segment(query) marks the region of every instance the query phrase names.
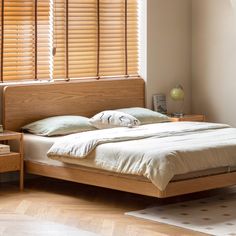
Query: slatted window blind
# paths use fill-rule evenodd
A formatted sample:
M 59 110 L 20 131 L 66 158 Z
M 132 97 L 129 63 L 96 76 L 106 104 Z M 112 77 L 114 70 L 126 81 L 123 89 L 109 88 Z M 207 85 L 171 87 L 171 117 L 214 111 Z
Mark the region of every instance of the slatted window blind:
M 66 26 L 66 4 L 65 0 L 54 0 L 54 13 L 53 42 L 54 54 L 53 59 L 54 63 L 53 68 L 53 78 L 56 79 L 61 79 L 66 78 L 66 30 L 65 32 Z
M 79 0 L 69 0 L 68 9 L 68 74 L 69 78 L 90 77 L 95 77 L 97 74 L 97 46 L 98 48 L 97 33 L 98 28 L 97 19 L 97 0 L 85 0 L 87 1 Z
M 0 0 L 1 18 L 1 35 L 0 39 L 1 47 L 1 81 L 45 79 L 53 79 L 94 78 L 123 76 L 126 77 L 134 75 L 137 76 L 138 66 L 138 0 L 23 0 Z
M 31 0 L 16 0 L 12 1 L 2 1 L 2 6 L 3 12 L 2 16 L 3 20 L 3 28 L 2 35 L 3 51 L 1 52 L 3 56 L 2 69 L 3 67 L 2 74 L 4 80 L 13 80 L 34 79 L 35 72 L 34 71 L 34 63 L 35 59 L 34 50 L 34 2 Z
M 127 73 L 130 75 L 137 75 L 138 73 L 138 66 L 139 64 L 138 57 L 139 59 L 138 50 L 139 47 L 138 42 L 138 1 L 136 0 L 130 0 L 128 1 L 127 10 L 127 58 L 128 68 Z
M 35 16 L 36 18 L 35 27 L 37 27 L 35 33 L 36 37 L 35 48 L 36 65 L 37 65 L 35 78 L 38 79 L 53 79 L 50 75 L 52 68 L 52 62 L 53 64 L 52 57 L 52 34 L 53 34 L 52 30 L 52 26 L 53 22 L 51 17 L 53 17 L 53 8 L 52 10 L 53 4 L 52 6 L 53 1 L 43 0 L 35 0 L 36 4 L 36 9 Z
M 137 56 L 138 48 L 138 42 L 137 37 L 138 33 L 137 10 L 137 0 L 115 0 L 111 1 L 107 0 L 100 0 L 100 59 L 99 74 L 102 76 L 127 75 L 137 74 L 138 62 L 138 54 Z
M 50 18 L 50 9 L 52 0 L 2 0 L 1 3 L 1 74 L 1 81 L 17 81 L 41 79 L 50 79 L 50 62 L 51 56 L 50 43 L 50 29 L 51 25 Z

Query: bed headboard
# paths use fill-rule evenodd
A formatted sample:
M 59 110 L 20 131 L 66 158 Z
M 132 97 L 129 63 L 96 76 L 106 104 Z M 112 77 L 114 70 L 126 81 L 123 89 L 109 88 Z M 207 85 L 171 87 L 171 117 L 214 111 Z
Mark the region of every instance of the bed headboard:
M 82 81 L 61 82 L 27 85 L 14 85 L 5 87 L 3 93 L 3 113 L 3 124 L 5 129 L 16 131 L 19 131 L 22 126 L 28 123 L 47 117 L 59 115 L 80 115 L 90 117 L 99 112 L 106 109 L 112 109 L 136 106 L 142 107 L 145 105 L 144 82 L 141 78 L 131 78 L 129 79 L 111 79 L 92 81 L 80 80 Z

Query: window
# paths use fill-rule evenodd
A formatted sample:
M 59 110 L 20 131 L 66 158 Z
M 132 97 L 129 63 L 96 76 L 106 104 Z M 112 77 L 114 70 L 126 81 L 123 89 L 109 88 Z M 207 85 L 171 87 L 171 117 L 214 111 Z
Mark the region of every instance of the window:
M 15 1 L 7 0 L 2 0 L 1 3 L 1 81 L 12 81 L 42 79 L 48 79 L 50 76 L 50 30 L 50 1 L 40 0 L 36 1 L 28 0 L 13 0 Z
M 2 52 L 1 52 L 3 61 L 2 62 L 2 77 L 5 80 L 11 80 L 34 79 L 34 69 L 35 57 L 33 47 L 34 49 L 34 5 L 33 1 L 19 1 L 7 1 L 3 2 L 2 9 L 2 22 L 3 20 L 1 43 L 3 43 Z
M 97 78 L 137 76 L 138 66 L 138 0 L 27 0 L 1 0 L 0 6 L 1 10 L 1 81 L 16 81 L 40 79 L 52 79 Z

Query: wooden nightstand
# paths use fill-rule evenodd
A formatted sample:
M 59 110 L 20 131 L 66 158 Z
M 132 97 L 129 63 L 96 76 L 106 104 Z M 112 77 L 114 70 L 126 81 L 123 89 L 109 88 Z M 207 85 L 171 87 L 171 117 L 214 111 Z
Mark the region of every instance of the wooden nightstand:
M 0 154 L 0 173 L 10 172 L 15 171 L 19 171 L 20 173 L 20 190 L 23 190 L 24 186 L 23 157 L 23 134 L 21 133 L 4 130 L 4 132 L 2 133 L 0 133 L 0 142 L 6 144 L 11 140 L 17 140 L 19 145 L 18 150 L 17 152 L 11 152 L 7 154 Z
M 184 121 L 193 121 L 204 122 L 205 120 L 205 116 L 203 115 L 185 115 L 182 117 L 177 118 L 179 117 L 171 117 L 171 120 L 175 122 Z

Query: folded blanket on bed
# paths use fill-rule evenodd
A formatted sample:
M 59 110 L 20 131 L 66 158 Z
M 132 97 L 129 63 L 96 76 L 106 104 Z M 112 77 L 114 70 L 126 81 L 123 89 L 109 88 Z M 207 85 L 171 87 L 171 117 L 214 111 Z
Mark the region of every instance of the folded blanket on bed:
M 71 159 L 85 159 L 93 150 L 95 153 L 95 162 L 98 167 L 120 173 L 142 175 L 150 179 L 160 190 L 164 190 L 170 180 L 177 174 L 182 174 L 195 171 L 224 166 L 236 165 L 236 130 L 227 125 L 210 123 L 192 122 L 171 122 L 169 123 L 150 124 L 132 128 L 116 128 L 101 130 L 91 131 L 67 136 L 54 144 L 48 152 L 48 157 L 65 162 L 71 163 Z

